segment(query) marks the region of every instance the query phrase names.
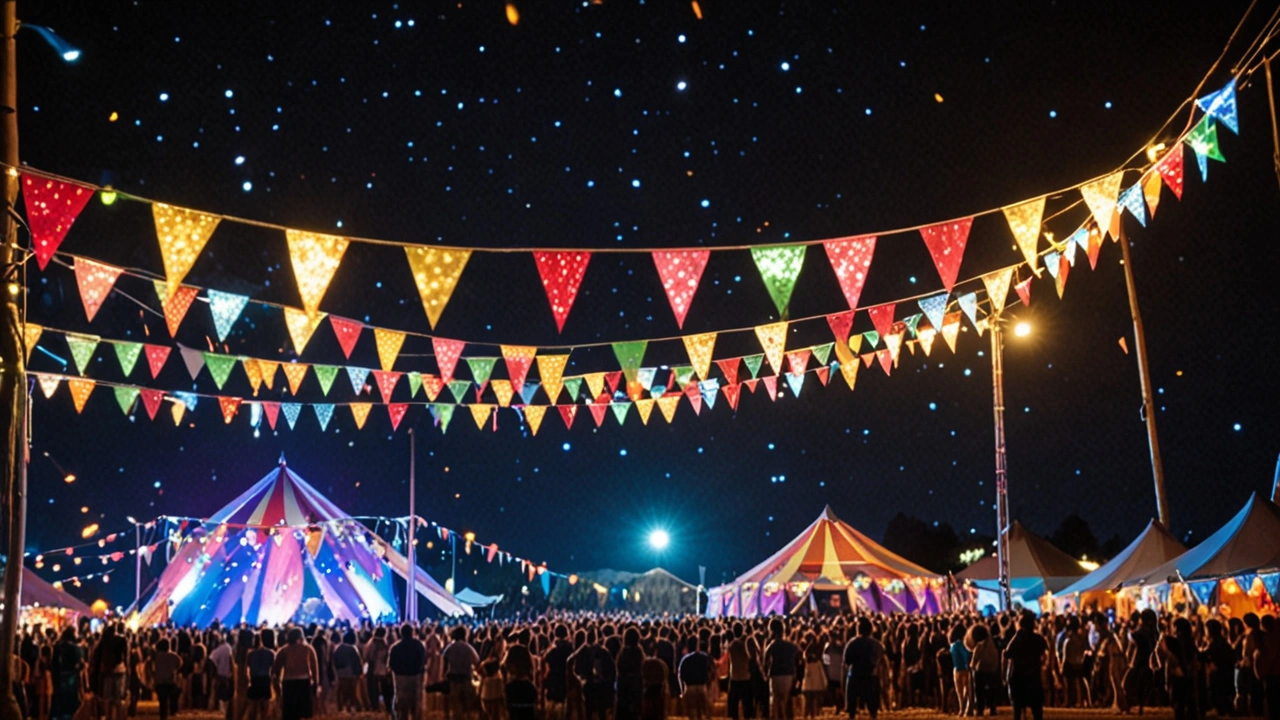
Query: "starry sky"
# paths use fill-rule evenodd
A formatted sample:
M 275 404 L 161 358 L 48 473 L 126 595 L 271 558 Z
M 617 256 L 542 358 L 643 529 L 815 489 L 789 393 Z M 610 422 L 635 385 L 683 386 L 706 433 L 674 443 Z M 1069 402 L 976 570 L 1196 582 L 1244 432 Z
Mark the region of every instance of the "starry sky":
M 687 2 L 517 3 L 514 25 L 502 3 L 21 2 L 22 20 L 52 27 L 83 52 L 67 65 L 32 33 L 19 36 L 21 159 L 34 167 L 174 204 L 329 233 L 468 247 L 649 248 L 767 244 L 881 232 L 863 305 L 939 291 L 938 275 L 918 234 L 884 232 L 988 211 L 1111 172 L 1155 137 L 1171 141 L 1188 120 L 1186 101 L 1218 57 L 1249 3 L 1233 0 L 1181 15 L 1162 3 L 1049 2 L 909 3 L 748 2 Z M 184 426 L 121 412 L 103 391 L 77 416 L 67 394 L 34 400 L 29 550 L 76 543 L 84 523 L 124 530 L 127 516 L 208 515 L 270 470 L 282 451 L 296 471 L 354 516 L 406 514 L 410 426 L 418 428 L 418 513 L 563 572 L 604 567 L 641 570 L 659 562 L 695 582 L 700 564 L 714 583 L 756 563 L 811 522 L 825 505 L 876 539 L 900 510 L 969 533 L 994 534 L 990 345 L 969 328 L 952 355 L 940 342 L 930 358 L 905 352 L 893 377 L 865 368 L 852 394 L 837 377 L 771 403 L 760 393 L 664 421 L 593 424 L 584 412 L 571 430 L 550 416 L 536 438 L 507 410 L 494 431 L 479 432 L 463 413 L 443 436 L 417 406 L 395 434 L 377 409 L 362 432 L 341 412 L 323 434 L 313 421 L 256 434 L 243 415 L 226 427 L 214 407 L 200 407 Z M 1213 163 L 1203 184 L 1190 153 L 1183 201 L 1166 192 L 1148 229 L 1126 219 L 1146 326 L 1174 532 L 1202 539 L 1271 481 L 1278 428 L 1271 388 L 1278 328 L 1268 295 L 1280 219 L 1262 75 L 1239 95 L 1242 134 L 1218 133 L 1227 164 Z M 1132 538 L 1155 512 L 1135 358 L 1119 248 L 1108 241 L 1096 271 L 1078 262 L 1059 301 L 1048 279 L 1035 282 L 1031 307 L 1013 311 L 1036 327 L 1031 338 L 1008 338 L 1005 358 L 1011 514 L 1046 536 L 1068 512 L 1080 512 L 1100 538 Z M 473 256 L 436 332 L 473 342 L 555 346 L 680 335 L 647 254 L 596 255 L 563 332 L 558 333 L 528 254 Z M 401 250 L 358 245 L 350 248 L 321 308 L 384 327 L 430 332 Z M 282 232 L 223 223 L 186 280 L 274 303 L 299 304 Z M 169 342 L 162 319 L 117 294 L 87 323 L 70 270 L 30 268 L 31 321 L 116 339 Z M 714 253 L 682 331 L 687 334 L 767 324 L 779 316 L 746 252 Z M 148 205 L 123 200 L 109 207 L 91 202 L 61 248 L 121 266 L 162 271 Z M 288 360 L 294 357 L 279 312 L 252 302 L 224 347 L 226 352 Z M 969 279 L 1020 259 L 1000 214 L 976 219 L 960 275 Z M 824 257 L 813 247 L 791 303 L 790 317 L 812 317 L 848 309 Z M 1219 88 L 1268 12 L 1256 11 L 1201 94 Z M 215 392 L 206 374 L 194 385 L 175 354 L 153 388 Z M 574 351 L 568 373 L 617 369 L 610 348 Z M 397 369 L 435 372 L 429 341 L 410 338 Z M 197 304 L 176 340 L 205 348 L 214 329 Z M 333 334 L 322 327 L 301 360 L 344 364 Z M 829 342 L 830 331 L 822 320 L 792 326 L 789 348 Z M 750 333 L 721 338 L 717 358 L 760 352 Z M 685 363 L 680 343 L 651 344 L 645 365 Z M 87 375 L 119 381 L 115 358 L 100 349 Z M 669 529 L 672 547 L 657 557 L 644 543 L 651 528 Z M 366 334 L 350 363 L 376 368 L 374 345 Z M 1063 238 L 1084 218 L 1079 207 L 1048 226 Z M 154 309 L 157 301 L 138 279 L 118 286 Z M 124 596 L 131 576 L 84 592 Z M 249 396 L 247 379 L 237 373 L 225 392 Z M 60 369 L 38 352 L 33 369 Z M 872 329 L 861 313 L 854 332 Z

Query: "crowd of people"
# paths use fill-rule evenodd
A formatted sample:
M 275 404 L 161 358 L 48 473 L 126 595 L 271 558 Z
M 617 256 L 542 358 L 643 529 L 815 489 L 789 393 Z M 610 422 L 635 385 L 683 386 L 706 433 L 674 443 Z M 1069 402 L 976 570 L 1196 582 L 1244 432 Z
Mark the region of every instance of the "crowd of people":
M 670 716 L 790 719 L 831 714 L 859 715 L 915 707 L 961 715 L 995 714 L 998 706 L 1011 705 L 1016 719 L 1028 712 L 1040 720 L 1044 706 L 1109 708 L 1119 713 L 1171 705 L 1176 720 L 1216 716 L 1280 716 L 1280 630 L 1274 617 L 1250 615 L 1228 620 L 1159 616 L 1148 610 L 1120 620 L 1101 613 L 1081 615 L 853 615 L 747 619 L 554 613 L 501 620 L 390 625 L 128 630 L 119 622 L 101 628 L 25 629 L 15 656 L 15 688 L 27 716 L 36 720 L 117 720 L 135 715 L 140 699 L 156 701 L 162 720 L 189 710 L 218 711 L 228 720 L 289 720 L 356 712 L 386 713 L 398 720 L 418 720 L 432 714 L 452 720 L 660 720 Z

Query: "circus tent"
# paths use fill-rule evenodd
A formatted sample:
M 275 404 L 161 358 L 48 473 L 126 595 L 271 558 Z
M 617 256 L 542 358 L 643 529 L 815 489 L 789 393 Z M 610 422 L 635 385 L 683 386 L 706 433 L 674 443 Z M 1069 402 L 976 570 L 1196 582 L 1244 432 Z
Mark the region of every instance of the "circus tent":
M 709 590 L 707 614 L 749 617 L 807 611 L 838 612 L 854 607 L 890 612 L 938 612 L 942 605 L 942 581 L 938 575 L 889 551 L 835 516 L 828 505 L 816 520 L 782 549 L 728 584 Z
M 1067 587 L 1055 593 L 1055 601 L 1061 608 L 1069 604 L 1077 609 L 1093 607 L 1102 608 L 1111 607 L 1121 599 L 1117 593 L 1124 584 L 1145 576 L 1158 566 L 1184 553 L 1186 549 L 1159 521 L 1152 519 L 1138 537 L 1112 559 Z
M 379 536 L 341 510 L 285 465 L 283 457 L 279 465 L 253 486 L 186 535 L 157 582 L 155 592 L 141 610 L 136 623 L 141 626 L 170 621 L 179 625 L 207 626 L 216 620 L 223 623 L 276 624 L 293 620 L 322 621 L 330 619 L 355 623 L 365 620 L 393 620 L 399 613 L 392 577 L 396 575 L 407 581 L 410 575 L 407 559 Z M 471 609 L 458 601 L 420 568 L 414 568 L 413 581 L 417 591 L 445 615 L 472 615 Z
M 1059 591 L 1069 586 L 1088 572 L 1079 562 L 1041 537 L 1028 530 L 1015 519 L 1008 530 L 1010 585 L 1012 598 L 1027 610 L 1039 611 L 1041 598 L 1047 594 Z M 996 555 L 987 555 L 963 570 L 958 577 L 971 583 L 977 590 L 977 605 L 980 609 L 988 605 L 999 607 L 999 567 Z

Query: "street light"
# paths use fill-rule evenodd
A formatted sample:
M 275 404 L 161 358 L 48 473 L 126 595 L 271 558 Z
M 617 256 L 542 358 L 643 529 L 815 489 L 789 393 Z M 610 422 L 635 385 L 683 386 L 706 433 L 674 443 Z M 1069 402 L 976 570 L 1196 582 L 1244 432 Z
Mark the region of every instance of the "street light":
M 74 63 L 79 59 L 81 52 L 50 28 L 44 26 L 21 23 L 18 29 L 29 28 L 41 36 L 62 58 L 66 63 Z
M 665 529 L 659 528 L 651 531 L 648 536 L 648 543 L 654 550 L 660 553 L 666 550 L 670 543 L 670 535 Z
M 988 322 L 991 344 L 993 391 L 993 407 L 995 438 L 997 513 L 997 549 L 998 579 L 1002 610 L 1011 609 L 1010 563 L 1008 530 L 1010 525 L 1008 504 L 1007 467 L 1004 426 L 1003 359 L 1003 332 L 1000 313 L 990 315 Z M 1018 337 L 1025 337 L 1031 334 L 1031 327 L 1025 320 L 1015 323 L 1014 334 Z

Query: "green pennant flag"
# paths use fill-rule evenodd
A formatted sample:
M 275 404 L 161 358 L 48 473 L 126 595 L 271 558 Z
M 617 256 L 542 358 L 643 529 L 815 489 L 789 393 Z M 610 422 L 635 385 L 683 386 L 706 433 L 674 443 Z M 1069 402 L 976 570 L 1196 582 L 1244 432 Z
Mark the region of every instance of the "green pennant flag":
M 469 367 L 477 388 L 483 389 L 489 380 L 497 359 L 493 357 L 478 357 L 474 358 L 466 358 Z
M 862 334 L 864 340 L 868 345 L 868 349 L 873 348 L 879 343 L 880 337 L 879 332 L 872 330 L 874 331 L 869 331 Z
M 694 374 L 694 368 L 691 366 L 677 366 L 672 369 L 678 386 L 682 390 L 692 381 Z
M 447 386 L 454 398 L 456 403 L 460 403 L 464 402 L 465 397 L 471 386 L 471 382 L 459 380 L 449 381 Z
M 563 378 L 563 386 L 568 393 L 570 402 L 577 402 L 581 385 L 583 381 L 582 377 L 578 376 L 579 377 Z
M 618 423 L 620 425 L 624 424 L 625 419 L 632 404 L 630 401 L 624 401 L 620 402 L 615 402 L 610 405 L 614 416 Z
M 410 394 L 411 399 L 417 395 L 422 385 L 422 377 L 420 372 L 416 371 L 412 371 L 407 374 L 411 395 Z
M 781 317 L 785 317 L 791 296 L 798 276 L 802 268 L 807 245 L 792 245 L 752 248 L 751 254 Z
M 436 403 L 432 403 L 429 408 L 437 424 L 441 427 L 442 433 L 446 433 L 456 407 L 455 405 Z
M 918 325 L 923 315 L 918 313 L 904 319 L 908 329 L 911 338 L 914 339 L 918 337 Z
M 612 347 L 620 366 L 624 373 L 628 383 L 636 381 L 638 372 L 646 350 L 648 340 L 613 343 Z
M 743 358 L 743 361 L 750 373 L 753 380 L 757 377 L 764 358 L 764 354 L 754 354 Z
M 234 356 L 203 352 L 203 359 L 218 389 L 222 389 L 232 370 L 238 362 L 238 358 Z
M 73 335 L 66 335 L 65 339 L 80 375 L 84 375 L 85 368 L 91 359 L 96 348 L 100 341 L 99 337 L 95 336 Z
M 115 352 L 124 376 L 128 377 L 134 368 L 143 348 L 143 343 L 127 342 L 113 342 Z
M 325 365 L 313 365 L 312 367 L 319 381 L 324 396 L 327 396 L 336 377 L 341 368 L 337 366 Z
M 133 387 L 117 386 L 113 388 L 115 397 L 123 413 L 127 416 L 140 393 L 139 388 Z
M 816 358 L 820 365 L 826 365 L 830 354 L 834 346 L 834 342 L 829 342 L 823 345 L 813 346 L 810 348 L 814 358 Z

